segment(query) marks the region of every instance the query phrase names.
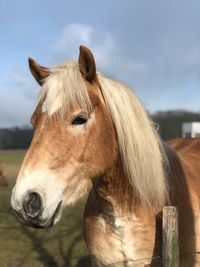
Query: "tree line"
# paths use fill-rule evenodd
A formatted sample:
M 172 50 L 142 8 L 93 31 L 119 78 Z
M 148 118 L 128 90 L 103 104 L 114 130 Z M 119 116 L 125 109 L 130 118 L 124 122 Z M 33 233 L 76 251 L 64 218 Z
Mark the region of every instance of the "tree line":
M 32 139 L 33 133 L 33 129 L 31 128 L 22 129 L 22 128 L 15 127 L 15 128 L 4 129 L 0 129 L 0 149 L 27 149 Z
M 151 116 L 157 127 L 159 132 L 162 139 L 166 141 L 172 139 L 177 138 L 182 136 L 182 123 L 185 122 L 200 121 L 200 113 L 196 113 L 182 110 L 173 110 L 171 111 L 160 111 L 153 114 Z M 31 128 L 26 128 L 24 129 L 15 127 L 17 128 L 5 129 L 0 129 L 0 149 L 24 149 L 28 148 L 33 136 L 34 130 Z
M 200 122 L 200 113 L 191 112 L 182 110 L 175 110 L 171 111 L 160 111 L 152 115 L 154 122 L 158 124 L 158 129 L 159 133 L 163 140 L 167 141 L 168 140 L 180 137 L 182 137 L 182 124 L 185 122 Z

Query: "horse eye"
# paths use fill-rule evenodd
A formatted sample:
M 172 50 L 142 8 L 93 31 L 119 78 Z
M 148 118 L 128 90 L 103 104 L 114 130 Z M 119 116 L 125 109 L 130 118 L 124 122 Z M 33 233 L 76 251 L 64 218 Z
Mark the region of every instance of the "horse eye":
M 72 125 L 78 125 L 85 124 L 87 122 L 88 118 L 83 116 L 80 116 L 80 115 L 76 117 L 72 120 Z

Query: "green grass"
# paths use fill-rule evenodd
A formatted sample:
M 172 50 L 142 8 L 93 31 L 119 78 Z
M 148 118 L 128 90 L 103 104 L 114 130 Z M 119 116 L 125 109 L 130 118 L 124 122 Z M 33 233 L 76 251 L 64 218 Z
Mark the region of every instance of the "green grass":
M 60 222 L 56 224 L 53 228 L 44 230 L 36 230 L 19 223 L 12 213 L 10 207 L 10 198 L 12 189 L 14 185 L 21 162 L 26 151 L 0 151 L 0 163 L 3 167 L 9 183 L 8 188 L 0 187 L 0 267 L 86 267 L 90 265 L 89 262 L 88 252 L 85 245 L 83 235 L 83 218 L 84 200 L 75 206 L 65 211 Z

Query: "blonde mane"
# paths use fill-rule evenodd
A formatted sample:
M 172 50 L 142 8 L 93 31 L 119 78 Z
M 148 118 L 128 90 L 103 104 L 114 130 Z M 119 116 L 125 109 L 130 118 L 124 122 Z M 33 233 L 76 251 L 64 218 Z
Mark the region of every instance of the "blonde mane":
M 168 198 L 164 164 L 163 159 L 162 146 L 156 130 L 143 106 L 138 99 L 127 86 L 117 81 L 112 80 L 105 77 L 101 74 L 97 73 L 98 78 L 103 96 L 105 100 L 116 130 L 121 156 L 125 171 L 137 197 L 141 203 L 149 205 L 162 206 Z M 91 103 L 87 91 L 86 86 L 83 80 L 77 63 L 71 62 L 64 63 L 66 64 L 51 68 L 51 74 L 44 83 L 41 95 L 42 98 L 45 94 L 45 101 L 43 106 L 43 110 L 47 111 L 50 116 L 57 110 L 61 110 L 62 114 L 66 112 L 73 103 L 78 102 L 84 109 L 91 110 Z
M 86 87 L 79 70 L 78 64 L 72 61 L 70 61 L 61 65 L 55 66 L 50 69 L 50 75 L 45 80 L 40 93 L 40 98 L 45 100 L 43 107 L 43 111 L 47 111 L 50 116 L 59 109 L 62 115 L 69 111 L 71 106 L 78 103 L 85 111 L 86 109 L 89 113 L 91 109 L 91 103 L 87 92 Z

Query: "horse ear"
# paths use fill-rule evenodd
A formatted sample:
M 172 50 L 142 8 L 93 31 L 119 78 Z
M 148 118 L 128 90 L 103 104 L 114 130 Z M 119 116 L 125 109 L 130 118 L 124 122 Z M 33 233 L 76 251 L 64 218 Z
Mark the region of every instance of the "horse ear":
M 91 83 L 95 80 L 96 76 L 96 70 L 95 61 L 92 53 L 87 47 L 81 46 L 80 45 L 80 50 L 78 64 L 79 62 L 79 68 L 81 73 L 85 79 Z
M 45 78 L 47 78 L 49 76 L 50 72 L 48 68 L 41 66 L 34 60 L 31 58 L 28 59 L 29 63 L 29 67 L 31 72 L 33 76 L 39 84 L 40 85 L 42 86 L 44 82 Z

